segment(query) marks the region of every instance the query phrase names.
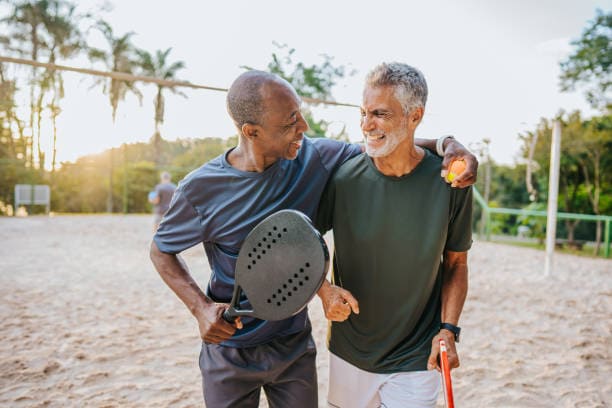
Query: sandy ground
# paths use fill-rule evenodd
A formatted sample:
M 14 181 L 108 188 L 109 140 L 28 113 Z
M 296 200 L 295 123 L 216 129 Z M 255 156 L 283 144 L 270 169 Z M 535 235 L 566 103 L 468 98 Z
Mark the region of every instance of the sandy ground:
M 148 259 L 151 219 L 147 216 L 58 216 L 54 217 L 0 218 L 0 378 L 0 407 L 194 407 L 203 405 L 197 359 L 200 346 L 195 320 L 155 273 Z M 606 407 L 612 405 L 612 261 L 556 254 L 554 277 L 543 278 L 543 252 L 476 241 L 470 256 L 470 291 L 462 318 L 464 338 L 459 347 L 463 367 L 453 372 L 457 407 Z M 318 347 L 320 405 L 325 407 L 328 356 L 324 346 L 326 325 L 317 299 L 309 306 Z M 197 280 L 203 285 L 209 272 L 201 247 L 184 254 Z

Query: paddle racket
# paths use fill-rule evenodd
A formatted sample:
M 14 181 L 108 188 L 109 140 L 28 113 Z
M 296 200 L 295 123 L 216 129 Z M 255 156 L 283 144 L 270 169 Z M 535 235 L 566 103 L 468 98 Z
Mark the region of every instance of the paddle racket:
M 454 408 L 454 400 L 452 386 L 451 376 L 446 345 L 444 340 L 440 338 L 440 360 L 442 380 L 444 394 L 445 404 L 446 408 Z
M 314 296 L 325 278 L 329 262 L 329 254 L 325 242 L 317 230 L 313 227 L 309 218 L 301 212 L 293 210 L 282 210 L 259 222 L 247 236 L 240 250 L 236 264 L 234 292 L 230 305 L 223 315 L 228 322 L 233 322 L 236 317 L 242 316 L 253 317 L 264 320 L 280 320 L 293 316 L 303 309 Z

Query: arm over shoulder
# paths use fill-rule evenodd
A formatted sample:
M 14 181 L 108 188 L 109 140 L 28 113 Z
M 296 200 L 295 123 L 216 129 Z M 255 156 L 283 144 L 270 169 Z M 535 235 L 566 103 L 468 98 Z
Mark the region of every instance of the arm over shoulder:
M 330 172 L 334 172 L 347 160 L 360 154 L 362 151 L 360 145 L 341 142 L 336 140 L 325 138 L 316 138 L 311 139 L 313 146 L 318 153 L 326 170 Z

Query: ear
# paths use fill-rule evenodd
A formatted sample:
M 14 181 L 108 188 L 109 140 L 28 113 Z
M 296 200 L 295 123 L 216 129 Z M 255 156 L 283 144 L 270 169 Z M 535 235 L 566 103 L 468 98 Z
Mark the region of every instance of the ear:
M 248 139 L 253 139 L 257 137 L 261 131 L 261 129 L 259 125 L 249 124 L 251 123 L 245 123 L 244 125 L 243 123 L 241 130 L 243 135 Z
M 423 107 L 419 107 L 412 110 L 409 115 L 409 122 L 412 126 L 416 127 L 419 124 L 423 117 L 424 113 L 424 109 Z

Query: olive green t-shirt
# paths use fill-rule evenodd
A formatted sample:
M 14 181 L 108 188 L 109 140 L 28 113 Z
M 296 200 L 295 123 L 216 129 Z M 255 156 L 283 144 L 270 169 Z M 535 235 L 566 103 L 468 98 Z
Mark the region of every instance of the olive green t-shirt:
M 386 176 L 379 172 L 369 156 L 362 154 L 346 162 L 331 179 L 322 197 L 316 221 L 317 227 L 323 232 L 333 228 L 335 246 L 333 279 L 334 283 L 350 291 L 359 302 L 360 315 L 352 314 L 345 322 L 333 322 L 330 327 L 328 343 L 331 352 L 361 369 L 378 373 L 425 370 L 433 336 L 439 332 L 441 308 L 441 261 L 444 250 L 466 252 L 471 246 L 471 228 L 472 196 L 471 189 L 453 189 L 440 177 L 441 159 L 427 150 L 424 157 L 410 173 L 401 177 Z

